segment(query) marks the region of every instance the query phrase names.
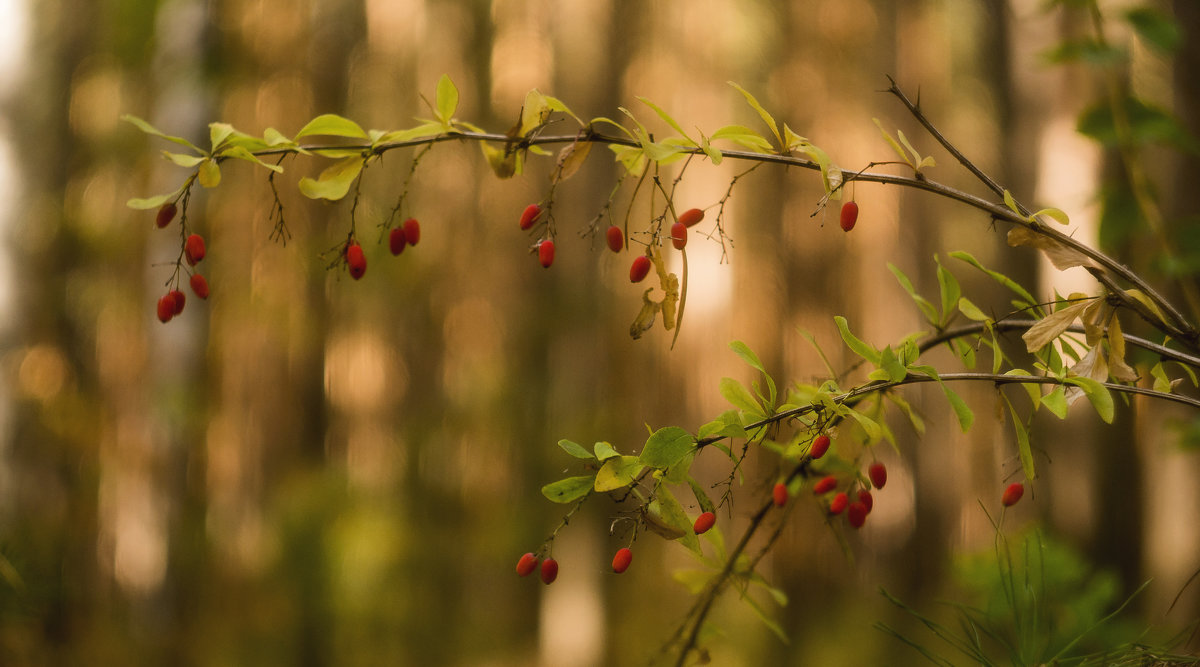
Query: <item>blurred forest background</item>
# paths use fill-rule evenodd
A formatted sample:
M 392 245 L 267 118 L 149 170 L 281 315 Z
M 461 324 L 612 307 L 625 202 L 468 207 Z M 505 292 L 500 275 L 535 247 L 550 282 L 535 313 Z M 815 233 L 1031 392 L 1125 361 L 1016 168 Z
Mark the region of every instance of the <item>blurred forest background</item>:
M 939 162 L 929 178 L 982 192 L 883 90 L 892 74 L 948 136 L 1023 201 L 1068 210 L 1078 230 L 1173 293 L 1172 279 L 1194 280 L 1200 162 L 1179 133 L 1144 154 L 1178 254 L 1171 264 L 1119 208 L 1123 169 L 1115 151 L 1075 132 L 1079 114 L 1108 95 L 1101 72 L 1090 62 L 1051 63 L 1045 53 L 1092 30 L 1087 9 L 1032 0 L 474 0 L 4 0 L 0 20 L 0 191 L 4 194 L 0 370 L 0 664 L 591 666 L 641 664 L 669 634 L 691 599 L 670 574 L 691 562 L 683 548 L 643 534 L 625 576 L 610 573 L 612 505 L 591 502 L 554 544 L 562 575 L 552 587 L 514 576 L 516 557 L 539 546 L 563 512 L 538 492 L 572 464 L 554 442 L 608 440 L 626 453 L 641 447 L 646 425 L 696 428 L 726 408 L 716 388 L 721 377 L 752 378 L 726 343 L 744 339 L 780 381 L 812 381 L 825 371 L 799 330 L 812 331 L 838 369 L 849 367 L 831 317 L 843 313 L 860 336 L 881 346 L 919 328 L 918 314 L 885 266 L 895 262 L 927 293 L 936 293 L 933 254 L 963 249 L 1051 297 L 1054 289 L 1096 291 L 1088 275 L 1055 274 L 1027 249 L 1010 249 L 982 215 L 919 193 L 861 183 L 854 192 L 863 212 L 851 235 L 817 210 L 822 189 L 815 173 L 763 167 L 737 185 L 728 210 L 732 255 L 693 235 L 687 313 L 675 351 L 661 328 L 634 342 L 628 334 L 642 291 L 625 278 L 629 261 L 579 233 L 606 201 L 618 169 L 603 149 L 557 191 L 558 261 L 543 271 L 516 223 L 523 207 L 544 197 L 552 160 L 536 161 L 523 178 L 496 180 L 474 145 L 440 144 L 421 161 L 406 211 L 423 222 L 422 244 L 393 259 L 373 236 L 403 182 L 411 152 L 394 151 L 367 174 L 358 217 L 370 268 L 361 282 L 327 269 L 322 253 L 346 237 L 350 206 L 309 202 L 296 192 L 295 179 L 324 165 L 291 159 L 279 184 L 293 238 L 285 245 L 271 240 L 271 190 L 261 169 L 231 164 L 219 189 L 195 193 L 189 220 L 208 239 L 211 297 L 162 326 L 153 308 L 178 252 L 178 238 L 123 202 L 175 189 L 187 173 L 160 158 L 165 145 L 118 119 L 127 112 L 200 143 L 218 119 L 255 135 L 272 126 L 290 136 L 318 113 L 339 113 L 375 129 L 410 128 L 443 73 L 461 90 L 459 117 L 500 132 L 514 123 L 526 91 L 537 86 L 587 118 L 629 107 L 653 128 L 662 127 L 634 96 L 647 96 L 690 128 L 761 123 L 726 81 L 736 81 L 847 169 L 894 158 L 871 119 L 899 128 Z M 715 665 L 918 664 L 920 655 L 872 626 L 877 620 L 919 636 L 916 624 L 879 595 L 879 587 L 936 614 L 939 599 L 970 601 L 954 581 L 956 555 L 989 550 L 995 534 L 979 503 L 995 513 L 1003 483 L 1021 479 L 1011 427 L 994 415 L 991 387 L 963 389 L 979 420 L 964 436 L 936 388 L 906 393 L 929 421 L 924 439 L 897 422 L 901 454 L 879 448 L 893 475 L 847 558 L 816 507 L 800 508 L 762 572 L 790 595 L 790 605 L 770 610 L 793 640 L 782 644 L 732 596 L 718 605 Z M 1082 403 L 1066 422 L 1036 421 L 1041 476 L 1005 520 L 1007 534 L 1035 523 L 1080 555 L 1069 576 L 1107 611 L 1148 578 L 1125 623 L 1179 630 L 1200 614 L 1200 586 L 1184 587 L 1200 563 L 1200 461 L 1186 434 L 1195 414 L 1133 400 L 1108 428 Z M 1151 2 L 1183 29 L 1173 54 L 1148 47 L 1117 20 L 1130 3 L 1102 1 L 1109 38 L 1130 56 L 1113 66 L 1129 89 L 1200 131 L 1200 2 Z M 685 207 L 715 204 L 742 165 L 694 163 L 677 192 Z M 730 535 L 773 481 L 772 460 L 763 458 L 723 520 Z M 1007 308 L 1004 291 L 961 264 L 951 264 L 974 303 Z M 697 464 L 715 483 L 728 472 L 716 457 Z

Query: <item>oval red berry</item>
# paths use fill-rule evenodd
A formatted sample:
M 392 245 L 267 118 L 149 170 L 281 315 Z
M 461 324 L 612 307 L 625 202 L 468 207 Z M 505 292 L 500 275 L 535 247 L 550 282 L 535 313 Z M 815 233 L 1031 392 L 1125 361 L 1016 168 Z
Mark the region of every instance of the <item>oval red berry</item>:
M 414 246 L 419 242 L 421 233 L 419 222 L 414 218 L 410 218 L 405 220 L 402 226 L 407 244 Z
M 649 257 L 642 255 L 635 258 L 631 266 L 629 275 L 631 283 L 637 283 L 642 281 L 649 273 L 651 266 L 651 261 Z
M 858 501 L 864 505 L 868 513 L 873 509 L 873 496 L 869 491 L 864 489 L 859 491 L 857 495 Z
M 541 266 L 548 269 L 553 263 L 555 255 L 555 246 L 553 240 L 545 240 L 538 244 L 538 255 Z
M 156 308 L 156 314 L 159 320 L 164 323 L 168 322 L 175 314 L 175 301 L 173 293 L 168 293 L 158 300 Z
M 621 548 L 615 553 L 612 563 L 612 567 L 614 572 L 619 574 L 625 572 L 631 564 L 632 558 L 632 551 L 628 548 Z
M 181 291 L 177 290 L 173 290 L 168 294 L 174 299 L 174 314 L 177 315 L 183 311 L 186 301 L 186 295 Z
M 185 256 L 189 264 L 193 266 L 204 258 L 206 254 L 206 249 L 204 240 L 199 234 L 193 234 L 188 236 L 185 242 Z
M 682 249 L 686 246 L 687 240 L 687 227 L 681 222 L 677 222 L 672 225 L 671 232 L 671 238 L 673 246 L 677 249 Z
M 813 486 L 813 493 L 817 495 L 821 495 L 835 489 L 837 485 L 837 478 L 831 475 L 822 478 Z
M 520 229 L 527 230 L 532 227 L 541 213 L 541 208 L 536 204 L 530 204 L 523 212 L 520 219 Z
M 547 558 L 541 565 L 540 576 L 541 580 L 547 585 L 552 583 L 557 577 L 559 568 L 557 561 L 551 558 Z
M 864 523 L 868 513 L 867 507 L 861 502 L 857 501 L 849 504 L 847 508 L 847 519 L 851 526 L 855 528 L 861 528 Z
M 612 252 L 617 253 L 621 251 L 624 245 L 624 236 L 621 228 L 614 225 L 608 228 L 606 232 L 606 241 L 609 248 Z
M 859 208 L 856 202 L 852 201 L 848 201 L 843 204 L 840 214 L 840 225 L 843 230 L 847 232 L 851 231 L 855 225 L 858 217 Z
M 209 295 L 209 286 L 204 276 L 197 273 L 191 276 L 189 280 L 190 287 L 196 296 L 202 299 L 207 299 Z
M 830 514 L 835 515 L 839 514 L 846 509 L 849 502 L 848 495 L 844 492 L 838 492 L 831 502 L 829 510 Z
M 1011 483 L 1005 490 L 1002 495 L 1002 506 L 1009 507 L 1017 503 L 1022 497 L 1024 493 L 1024 485 L 1021 483 Z
M 155 221 L 158 228 L 164 228 L 173 220 L 177 213 L 177 204 L 170 202 L 163 205 L 157 212 Z
M 523 555 L 519 559 L 516 567 L 516 571 L 519 576 L 525 577 L 532 573 L 537 567 L 539 563 L 539 559 L 531 552 Z
M 882 489 L 886 483 L 887 479 L 887 471 L 885 465 L 881 462 L 875 462 L 870 465 L 868 469 L 868 476 L 873 486 L 878 489 Z
M 700 209 L 696 208 L 692 208 L 685 211 L 678 216 L 678 221 L 688 227 L 693 226 L 703 220 L 704 216 L 704 212 Z
M 711 529 L 715 525 L 716 517 L 714 513 L 706 511 L 696 518 L 693 529 L 695 534 L 699 535 L 704 533 Z
M 775 485 L 773 489 L 772 496 L 774 504 L 778 507 L 781 507 L 785 505 L 788 499 L 788 491 L 786 485 L 781 482 Z
M 389 250 L 395 257 L 403 252 L 407 243 L 405 231 L 400 227 L 390 230 L 389 235 Z
M 815 438 L 810 448 L 810 457 L 814 460 L 822 458 L 827 451 L 830 445 L 830 440 L 827 435 L 821 434 Z
M 348 246 L 345 253 L 349 274 L 356 280 L 360 279 L 365 273 L 367 266 L 365 256 L 361 246 L 356 243 Z

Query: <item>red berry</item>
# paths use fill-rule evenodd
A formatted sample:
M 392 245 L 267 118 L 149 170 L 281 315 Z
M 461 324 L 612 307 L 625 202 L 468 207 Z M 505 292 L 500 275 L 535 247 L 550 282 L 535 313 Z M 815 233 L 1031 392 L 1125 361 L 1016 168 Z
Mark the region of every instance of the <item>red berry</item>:
M 164 228 L 173 220 L 177 213 L 177 207 L 175 203 L 169 202 L 162 206 L 157 213 L 156 218 L 156 226 L 159 228 Z
M 856 223 L 859 209 L 857 203 L 853 201 L 848 201 L 843 204 L 840 214 L 840 225 L 843 230 L 847 232 L 852 230 Z
M 831 475 L 822 478 L 814 485 L 813 490 L 814 494 L 821 495 L 833 490 L 837 485 L 837 478 Z
M 191 288 L 195 295 L 202 299 L 207 299 L 209 295 L 209 287 L 207 282 L 203 275 L 196 273 L 190 277 L 189 282 Z
M 188 263 L 193 266 L 205 257 L 206 251 L 204 239 L 199 234 L 193 234 L 188 236 L 185 242 L 185 256 Z
M 420 240 L 420 223 L 414 218 L 410 218 L 405 220 L 402 226 L 406 242 L 409 245 L 415 246 Z
M 345 257 L 350 275 L 356 280 L 360 279 L 365 273 L 367 265 L 364 253 L 360 245 L 356 243 L 352 243 L 347 248 L 345 252 Z
M 536 220 L 540 216 L 542 209 L 536 204 L 530 204 L 523 212 L 520 219 L 520 229 L 527 230 L 533 226 Z
M 555 255 L 555 246 L 553 240 L 544 240 L 538 244 L 538 255 L 541 265 L 545 268 L 549 268 L 553 263 Z
M 398 227 L 392 229 L 389 233 L 389 250 L 395 257 L 402 253 L 407 243 L 405 229 Z
M 516 571 L 519 576 L 524 577 L 532 573 L 537 567 L 539 563 L 539 559 L 531 552 L 521 556 L 516 567 Z
M 716 517 L 714 513 L 706 511 L 697 517 L 693 527 L 695 534 L 699 535 L 704 533 L 711 529 L 715 525 Z
M 1021 483 L 1011 483 L 1005 490 L 1002 495 L 1002 506 L 1009 507 L 1015 504 L 1022 498 L 1024 491 L 1024 485 Z
M 686 246 L 687 240 L 687 227 L 681 222 L 677 222 L 672 225 L 671 232 L 672 244 L 677 249 L 682 249 Z
M 606 239 L 608 247 L 615 253 L 619 253 L 622 249 L 624 244 L 624 236 L 621 228 L 614 225 L 608 228 L 606 232 Z
M 849 500 L 847 494 L 844 492 L 839 492 L 831 502 L 829 510 L 830 514 L 835 515 L 840 514 L 847 507 Z
M 175 298 L 173 292 L 160 297 L 157 303 L 156 313 L 159 320 L 164 323 L 168 322 L 175 314 Z
M 632 558 L 632 551 L 628 548 L 621 548 L 615 553 L 612 563 L 613 571 L 618 574 L 625 572 L 631 564 Z
M 186 301 L 186 295 L 182 292 L 178 290 L 172 290 L 169 294 L 174 300 L 174 314 L 177 315 L 183 311 Z
M 785 505 L 788 499 L 788 491 L 786 485 L 780 481 L 774 486 L 772 494 L 774 504 L 778 507 L 781 507 Z
M 553 558 L 548 558 L 541 564 L 540 577 L 544 584 L 550 584 L 556 579 L 558 572 L 558 563 Z
M 882 489 L 886 483 L 887 479 L 887 471 L 885 465 L 881 462 L 875 462 L 870 465 L 868 469 L 868 475 L 873 486 L 878 489 Z
M 873 508 L 873 496 L 869 491 L 864 489 L 859 491 L 857 495 L 858 501 L 864 505 L 868 514 Z
M 685 211 L 678 216 L 678 221 L 688 227 L 693 226 L 701 221 L 704 217 L 704 213 L 701 209 L 693 208 Z
M 830 438 L 826 435 L 822 434 L 815 438 L 810 448 L 810 457 L 814 460 L 819 459 L 825 455 L 830 445 Z
M 651 261 L 649 257 L 643 255 L 636 257 L 631 266 L 630 273 L 630 281 L 633 283 L 641 282 L 649 273 L 651 266 Z
M 850 503 L 847 509 L 847 519 L 851 526 L 857 529 L 862 527 L 869 511 L 866 505 L 861 502 L 857 502 Z

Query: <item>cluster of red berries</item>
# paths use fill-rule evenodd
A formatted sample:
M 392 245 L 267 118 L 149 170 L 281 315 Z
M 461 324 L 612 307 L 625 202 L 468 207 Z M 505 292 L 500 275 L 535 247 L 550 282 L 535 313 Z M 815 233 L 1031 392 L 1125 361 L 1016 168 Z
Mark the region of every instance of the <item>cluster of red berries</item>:
M 841 481 L 836 475 L 825 475 L 813 485 L 813 493 L 817 496 L 826 496 L 833 494 L 828 503 L 828 511 L 831 516 L 845 514 L 850 525 L 857 529 L 863 526 L 868 515 L 873 508 L 873 497 L 869 488 L 882 489 L 887 481 L 887 468 L 882 462 L 874 462 L 868 466 L 867 474 L 870 484 L 856 491 L 853 487 L 859 483 L 857 479 L 851 481 L 850 488 L 838 491 Z M 809 450 L 809 457 L 813 460 L 819 459 L 825 455 L 831 443 L 828 435 L 820 434 L 813 441 Z M 785 482 L 777 482 L 772 491 L 772 501 L 778 507 L 783 507 L 789 499 L 789 492 Z M 851 500 L 851 492 L 855 492 L 855 499 Z
M 534 553 L 530 552 L 521 556 L 517 563 L 516 570 L 517 574 L 523 577 L 529 575 L 539 568 L 540 562 L 540 579 L 547 585 L 551 583 L 557 578 L 558 570 L 558 562 L 552 558 L 546 558 L 543 562 Z
M 671 240 L 674 247 L 681 250 L 686 246 L 688 228 L 700 222 L 705 215 L 701 209 L 693 208 L 683 212 L 671 228 Z M 538 204 L 530 204 L 523 211 L 519 220 L 520 230 L 529 230 L 542 218 L 544 211 Z M 651 269 L 650 256 L 642 255 L 634 259 L 630 269 L 630 282 L 637 283 L 644 279 Z M 545 268 L 549 268 L 553 263 L 555 255 L 555 245 L 553 239 L 541 239 L 536 246 L 540 264 Z M 620 227 L 613 225 L 606 230 L 606 244 L 613 253 L 620 253 L 625 247 L 624 233 Z
M 400 226 L 390 230 L 388 239 L 390 252 L 395 256 L 401 255 L 406 246 L 414 246 L 420 241 L 420 223 L 414 218 L 408 218 Z M 356 241 L 352 240 L 345 247 L 344 256 L 349 274 L 356 280 L 362 278 L 366 271 L 367 265 L 365 254 L 362 248 Z
M 172 289 L 158 300 L 156 308 L 156 315 L 161 322 L 166 323 L 183 311 L 186 301 L 186 295 L 178 289 Z M 184 257 L 189 266 L 193 267 L 206 257 L 206 245 L 203 237 L 197 234 L 190 234 L 184 241 Z M 178 211 L 177 205 L 172 201 L 161 207 L 157 213 L 155 223 L 158 228 L 164 228 L 172 222 Z M 207 299 L 209 295 L 209 286 L 203 275 L 194 271 L 189 278 L 189 284 L 194 294 L 201 299 Z

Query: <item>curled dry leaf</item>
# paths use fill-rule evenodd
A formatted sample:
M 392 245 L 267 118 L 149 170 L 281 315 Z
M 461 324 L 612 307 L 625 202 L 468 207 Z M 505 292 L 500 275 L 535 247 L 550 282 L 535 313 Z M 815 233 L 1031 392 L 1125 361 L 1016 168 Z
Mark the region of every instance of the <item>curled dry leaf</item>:
M 1015 227 L 1008 232 L 1007 242 L 1011 247 L 1030 246 L 1042 251 L 1057 269 L 1062 270 L 1078 266 L 1089 267 L 1096 267 L 1095 263 L 1083 254 L 1056 241 L 1048 236 L 1039 234 L 1028 227 Z
M 1068 299 L 1072 301 L 1079 299 L 1089 299 L 1067 305 L 1041 319 L 1026 331 L 1022 336 L 1029 352 L 1035 352 L 1058 337 L 1092 304 L 1093 300 L 1080 293 L 1074 293 Z
M 560 150 L 557 160 L 557 167 L 552 176 L 552 181 L 556 183 L 568 179 L 576 173 L 585 161 L 593 144 L 586 141 L 582 142 L 578 140 Z

